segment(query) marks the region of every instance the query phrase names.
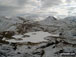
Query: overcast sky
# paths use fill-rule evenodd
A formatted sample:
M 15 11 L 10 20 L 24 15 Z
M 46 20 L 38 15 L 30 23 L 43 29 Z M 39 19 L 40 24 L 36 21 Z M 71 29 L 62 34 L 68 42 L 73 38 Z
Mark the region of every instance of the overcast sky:
M 67 15 L 69 14 L 67 13 L 72 13 L 69 15 L 75 15 L 76 13 L 75 14 L 76 8 L 75 10 L 76 6 L 76 0 L 0 0 L 0 15 L 3 16 L 1 15 L 9 16 L 22 15 L 31 14 L 44 15 L 52 15 L 50 14 L 58 16 L 59 15 L 64 15 L 62 16 Z M 72 10 L 73 10 L 73 11 L 72 12 Z

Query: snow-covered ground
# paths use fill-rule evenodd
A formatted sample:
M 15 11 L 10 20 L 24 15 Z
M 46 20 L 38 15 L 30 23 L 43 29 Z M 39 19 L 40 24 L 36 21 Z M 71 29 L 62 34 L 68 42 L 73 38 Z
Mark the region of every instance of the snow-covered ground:
M 69 19 L 67 18 L 67 21 L 66 18 L 62 20 L 58 20 L 57 19 L 51 16 L 51 17 L 45 18 L 45 20 L 42 20 L 42 21 L 38 21 L 37 24 L 35 23 L 36 25 L 32 25 L 32 26 L 36 26 L 36 29 L 40 28 L 40 30 L 36 30 L 34 29 L 33 30 L 31 29 L 32 27 L 30 27 L 31 25 L 29 24 L 29 22 L 26 21 L 26 22 L 21 21 L 23 20 L 23 18 L 22 19 L 19 19 L 17 18 L 16 19 L 14 18 L 14 19 L 12 18 L 12 19 L 9 18 L 9 19 L 8 18 L 6 19 L 6 18 L 4 18 L 3 17 L 1 18 L 1 22 L 0 22 L 1 25 L 0 25 L 1 28 L 0 29 L 2 29 L 4 31 L 4 30 L 11 31 L 11 30 L 14 31 L 16 28 L 17 25 L 22 25 L 18 27 L 20 30 L 19 31 L 22 31 L 23 30 L 24 33 L 21 34 L 20 32 L 19 34 L 15 34 L 12 37 L 9 38 L 6 37 L 6 35 L 10 35 L 10 33 L 1 34 L 1 36 L 0 37 L 4 36 L 3 39 L 1 38 L 1 42 L 3 40 L 11 43 L 10 44 L 4 44 L 2 43 L 2 44 L 0 44 L 0 57 L 60 57 L 60 55 L 62 55 L 63 54 L 66 55 L 67 51 L 68 53 L 74 52 L 74 54 L 76 54 L 76 32 L 75 31 L 76 31 L 76 21 L 75 20 L 76 20 L 76 18 L 73 18 L 73 19 L 72 18 L 70 19 L 70 16 Z M 24 44 L 23 43 L 26 43 L 26 42 L 31 42 L 31 43 L 39 43 L 40 42 L 43 42 L 39 44 L 36 44 L 36 45 L 27 44 L 27 45 Z M 62 36 L 60 38 L 58 38 L 59 37 L 59 33 L 61 33 L 60 35 Z M 16 43 L 22 43 L 23 45 L 20 45 Z M 29 24 L 29 26 L 26 24 L 26 22 Z M 25 26 L 24 24 L 26 24 L 28 26 Z M 52 30 L 52 29 L 55 29 L 56 31 Z M 27 32 L 24 32 L 27 29 Z M 54 33 L 53 32 L 56 32 L 57 34 Z M 18 23 L 18 22 L 21 22 L 21 23 Z M 53 28 L 50 28 L 50 27 L 53 27 Z M 58 29 L 55 29 L 55 28 L 58 28 Z M 17 22 L 18 24 L 16 25 Z M 12 24 L 13 26 L 11 26 Z M 37 27 L 36 25 L 38 25 Z M 10 28 L 8 29 L 8 27 Z M 21 29 L 23 27 L 23 29 Z M 29 29 L 29 27 L 31 28 Z M 52 31 L 52 33 L 50 31 Z M 64 40 L 64 38 L 66 39 Z M 48 30 L 49 27 L 49 30 Z M 46 31 L 46 32 L 43 32 Z M 43 53 L 42 53 L 43 50 Z M 71 24 L 69 25 L 69 24 Z M 6 26 L 6 25 L 8 25 Z M 43 26 L 43 25 L 45 25 Z M 52 25 L 50 26 L 50 25 Z M 27 28 L 25 29 L 25 28 Z M 48 33 L 48 32 L 50 32 Z M 44 42 L 44 41 L 46 41 Z M 21 18 L 21 17 L 20 18 Z M 2 18 L 3 18 L 3 19 Z M 72 19 L 72 20 L 71 19 Z M 9 22 L 8 22 L 9 21 Z M 32 24 L 32 23 L 31 23 Z M 14 25 L 13 24 L 14 24 Z M 24 25 L 24 26 L 23 25 Z M 46 26 L 45 26 L 46 25 Z M 53 27 L 54 26 L 54 27 Z M 24 30 L 23 30 L 24 29 Z M 47 29 L 47 30 L 46 30 Z M 17 31 L 16 31 L 17 32 Z M 53 34 L 52 33 L 53 33 Z M 13 44 L 13 45 L 12 44 Z M 42 55 L 42 56 L 41 56 Z
M 33 42 L 34 43 L 46 41 L 48 40 L 44 39 L 45 37 L 52 36 L 57 36 L 59 35 L 54 35 L 47 32 L 39 31 L 35 32 L 29 32 L 23 35 L 16 35 L 12 36 L 16 39 L 12 39 L 6 40 L 8 39 L 2 39 L 9 42 L 21 42 L 19 43 L 26 42 Z M 22 39 L 20 40 L 15 40 L 17 39 Z M 23 37 L 24 36 L 26 37 Z M 28 37 L 27 38 L 27 36 L 28 36 Z

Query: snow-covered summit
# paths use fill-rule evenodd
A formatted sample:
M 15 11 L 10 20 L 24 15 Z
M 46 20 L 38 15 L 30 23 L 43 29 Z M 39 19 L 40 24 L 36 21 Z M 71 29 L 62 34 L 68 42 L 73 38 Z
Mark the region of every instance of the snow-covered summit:
M 54 24 L 55 20 L 56 21 L 58 20 L 56 18 L 52 16 L 48 16 L 48 17 L 41 21 L 40 22 L 41 24 L 48 25 Z

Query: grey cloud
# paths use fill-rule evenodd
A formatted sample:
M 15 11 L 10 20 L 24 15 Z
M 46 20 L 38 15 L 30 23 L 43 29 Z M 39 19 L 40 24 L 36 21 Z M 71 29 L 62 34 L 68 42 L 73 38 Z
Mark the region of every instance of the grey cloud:
M 7 6 L 0 5 L 0 11 L 7 11 L 19 9 L 21 7 L 19 7 Z
M 35 4 L 37 3 L 33 1 L 35 0 L 4 0 L 0 0 L 0 15 L 17 15 L 15 14 L 19 15 L 23 13 L 20 13 L 16 10 L 20 10 L 29 8 L 30 7 L 25 7 L 27 8 L 23 7 L 29 5 L 33 6 L 37 6 L 37 8 L 39 4 Z M 38 0 L 42 2 L 40 2 L 42 5 L 40 9 L 45 13 L 45 10 L 42 9 L 45 9 L 43 8 L 48 9 L 48 7 L 53 7 L 55 5 L 59 5 L 61 2 L 61 0 Z M 15 6 L 11 6 L 10 4 L 14 5 Z M 39 14 L 43 14 L 41 13 L 36 13 Z M 22 14 L 26 14 L 26 10 L 25 13 Z M 9 1 L 11 2 L 9 3 L 8 1 Z M 5 4 L 5 5 L 4 6 L 4 4 Z M 30 10 L 31 10 L 32 9 L 30 9 Z M 28 9 L 28 11 L 29 11 L 29 10 Z M 34 10 L 33 9 L 33 11 L 34 11 Z M 30 13 L 31 13 L 31 12 L 30 11 Z M 32 13 L 33 13 L 33 12 L 32 11 Z
M 5 15 L 6 16 L 6 15 L 16 15 L 16 14 L 21 14 L 17 11 L 18 10 L 20 9 L 23 8 L 24 4 L 26 4 L 28 0 L 7 0 L 7 1 L 4 0 L 4 1 L 3 0 L 0 0 L 0 15 Z M 10 3 L 7 2 L 10 1 Z M 12 4 L 11 6 L 10 4 Z M 5 3 L 6 2 L 6 3 Z M 14 6 L 13 6 L 14 5 Z
M 41 7 L 51 7 L 55 5 L 59 5 L 61 2 L 61 0 L 42 0 L 42 4 L 43 6 Z
M 16 7 L 6 6 L 0 5 L 0 15 L 11 15 L 19 13 L 16 11 L 17 10 L 21 7 Z
M 31 0 L 0 0 L 0 15 L 13 15 L 13 14 L 18 14 L 18 15 L 22 14 L 22 13 L 19 12 L 18 10 L 22 10 L 25 9 L 25 7 L 23 7 L 29 4 L 29 3 Z M 26 10 L 28 7 L 26 7 Z M 32 5 L 32 3 L 30 3 Z M 25 11 L 26 12 L 26 11 Z M 24 14 L 24 13 L 23 14 Z
M 17 4 L 20 6 L 22 6 L 28 4 L 28 1 L 30 0 L 16 0 Z

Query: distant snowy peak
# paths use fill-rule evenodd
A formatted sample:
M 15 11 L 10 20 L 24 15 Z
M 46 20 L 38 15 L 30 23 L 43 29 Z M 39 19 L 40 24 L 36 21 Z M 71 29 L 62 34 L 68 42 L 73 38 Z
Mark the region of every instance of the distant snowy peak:
M 68 16 L 70 17 L 66 17 L 64 20 L 76 21 L 76 16 Z
M 56 18 L 52 16 L 48 16 L 48 17 L 41 21 L 40 20 L 40 24 L 47 25 L 52 25 L 56 23 L 57 19 Z
M 48 20 L 53 20 L 51 21 L 57 20 L 54 16 L 49 16 L 45 19 Z
M 67 17 L 61 20 L 64 22 L 64 23 L 69 25 L 70 24 L 76 23 L 76 16 L 70 16 L 68 17 Z

